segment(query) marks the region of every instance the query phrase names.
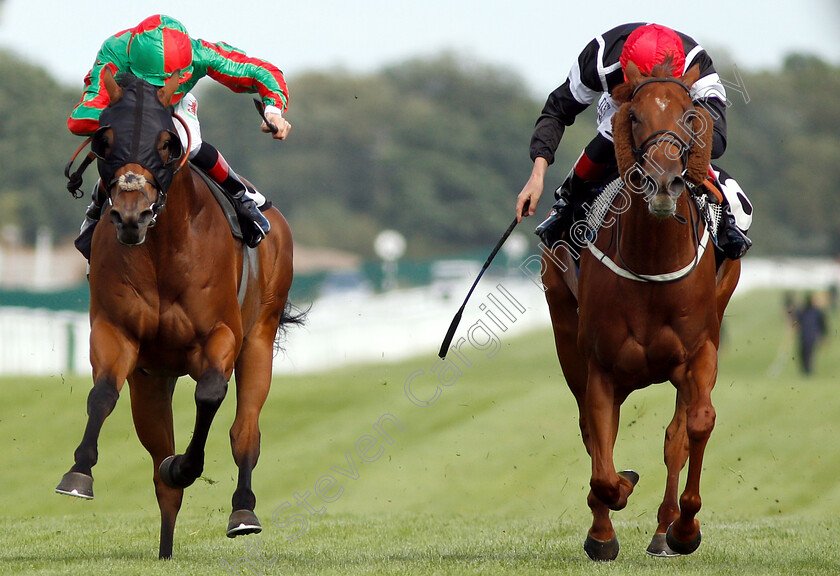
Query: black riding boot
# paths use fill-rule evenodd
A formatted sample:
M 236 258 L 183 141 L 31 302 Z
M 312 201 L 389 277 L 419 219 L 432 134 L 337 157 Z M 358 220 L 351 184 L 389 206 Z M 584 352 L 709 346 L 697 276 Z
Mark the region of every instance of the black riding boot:
M 233 201 L 235 211 L 242 227 L 243 239 L 250 248 L 256 248 L 270 230 L 270 223 L 260 210 L 253 199 L 246 195 L 246 186 L 232 170 L 231 171 L 222 187 L 226 193 Z
M 717 245 L 726 258 L 736 260 L 744 256 L 752 244 L 752 241 L 748 238 L 744 232 L 739 229 L 735 221 L 735 218 L 728 203 L 725 201 L 722 205 L 723 210 L 721 216 L 721 221 L 717 236 Z
M 581 178 L 572 170 L 555 193 L 557 199 L 548 217 L 535 229 L 535 233 L 548 248 L 552 248 L 568 231 L 573 223 L 575 208 L 580 196 L 580 191 L 587 182 Z
M 74 242 L 75 246 L 85 258 L 86 260 L 90 261 L 92 238 L 96 224 L 100 220 L 103 209 L 104 202 L 104 198 L 101 198 L 101 189 L 99 180 L 94 187 L 92 195 L 92 201 L 86 210 L 85 215 L 85 219 L 81 226 L 79 235 Z
M 252 199 L 246 195 L 246 185 L 227 163 L 216 148 L 204 141 L 198 151 L 191 159 L 194 164 L 203 170 L 220 185 L 222 189 L 231 200 L 241 226 L 244 241 L 250 248 L 255 248 L 270 231 L 270 224 Z M 224 180 L 220 181 L 217 169 L 222 165 L 224 173 Z

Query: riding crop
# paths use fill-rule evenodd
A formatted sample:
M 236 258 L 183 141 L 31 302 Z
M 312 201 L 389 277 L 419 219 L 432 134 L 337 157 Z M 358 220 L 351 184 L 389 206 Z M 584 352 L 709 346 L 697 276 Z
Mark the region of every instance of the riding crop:
M 438 356 L 442 359 L 444 359 L 459 324 L 468 301 L 481 278 L 519 221 L 519 218 L 515 218 L 508 227 L 486 260 L 471 287 L 464 301 L 452 320 L 441 346 Z M 526 202 L 523 208 L 523 216 L 528 212 L 529 202 Z

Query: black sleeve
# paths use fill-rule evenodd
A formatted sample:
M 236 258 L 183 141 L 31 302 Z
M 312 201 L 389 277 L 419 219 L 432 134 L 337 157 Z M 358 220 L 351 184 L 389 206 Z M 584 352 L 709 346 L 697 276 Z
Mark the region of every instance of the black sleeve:
M 548 97 L 541 113 L 536 122 L 530 146 L 530 156 L 533 161 L 538 157 L 543 157 L 551 164 L 566 127 L 573 124 L 577 115 L 584 111 L 594 100 L 596 94 L 602 90 L 597 72 L 598 43 L 594 39 L 581 52 L 573 66 L 573 71 L 562 85 L 553 91 Z
M 717 98 L 706 98 L 698 100 L 696 104 L 701 106 L 707 110 L 711 115 L 714 123 L 713 130 L 712 151 L 711 158 L 715 159 L 719 158 L 724 154 L 727 143 L 726 104 Z

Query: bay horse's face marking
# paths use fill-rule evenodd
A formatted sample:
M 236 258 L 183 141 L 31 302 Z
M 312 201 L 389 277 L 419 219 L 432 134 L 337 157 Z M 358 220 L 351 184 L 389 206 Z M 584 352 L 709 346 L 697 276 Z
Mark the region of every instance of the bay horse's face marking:
M 110 98 L 109 115 L 103 112 L 103 118 L 112 119 L 111 124 L 105 123 L 95 134 L 92 141 L 92 149 L 99 159 L 100 176 L 107 189 L 110 206 L 110 219 L 115 226 L 119 243 L 130 246 L 140 245 L 145 241 L 148 229 L 155 225 L 157 216 L 164 204 L 168 187 L 173 175 L 173 165 L 182 155 L 180 139 L 175 133 L 168 108 L 178 80 L 177 72 L 162 89 L 154 91 L 142 86 L 132 86 L 133 94 L 130 102 L 123 102 L 124 88 L 118 84 L 108 72 L 105 77 L 105 84 Z M 143 123 L 138 131 L 136 119 L 142 119 Z M 154 94 L 152 98 L 142 97 L 141 90 L 147 95 Z
M 689 89 L 699 75 L 699 69 L 693 69 L 680 79 L 656 76 L 644 78 L 632 62 L 627 67 L 628 82 L 633 88 L 628 111 L 634 152 L 639 169 L 631 172 L 631 184 L 645 192 L 650 213 L 662 220 L 676 214 L 678 200 L 686 188 L 685 172 L 688 156 L 694 136 L 691 118 L 695 108 L 689 95 Z

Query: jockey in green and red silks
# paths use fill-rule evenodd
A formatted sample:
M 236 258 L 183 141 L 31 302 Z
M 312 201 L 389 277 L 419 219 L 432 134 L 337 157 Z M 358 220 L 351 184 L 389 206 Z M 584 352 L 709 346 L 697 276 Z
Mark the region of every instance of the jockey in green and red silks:
M 109 105 L 109 97 L 104 85 L 104 74 L 107 67 L 115 77 L 121 72 L 128 72 L 156 86 L 162 86 L 175 71 L 180 71 L 180 85 L 173 99 L 175 110 L 188 126 L 191 144 L 189 152 L 191 162 L 209 174 L 233 200 L 243 226 L 244 241 L 254 248 L 268 232 L 271 226 L 260 210 L 269 207 L 270 203 L 257 191 L 245 185 L 215 148 L 202 140 L 197 114 L 198 100 L 189 92 L 201 78 L 208 76 L 235 92 L 258 93 L 265 107 L 265 117 L 278 128 L 272 137 L 285 140 L 292 126 L 282 117 L 288 106 L 288 89 L 283 75 L 279 68 L 264 60 L 247 56 L 245 52 L 222 42 L 212 43 L 204 40 L 191 38 L 182 24 L 175 19 L 164 15 L 152 15 L 136 26 L 117 33 L 104 41 L 86 78 L 83 96 L 68 118 L 68 127 L 73 134 L 88 135 L 98 130 L 100 114 Z M 89 209 L 76 245 L 89 260 L 89 249 L 94 225 L 100 216 L 102 199 L 94 189 L 94 200 Z M 177 122 L 176 127 L 185 147 L 187 142 L 185 129 Z M 268 125 L 263 122 L 262 131 L 269 132 Z
M 85 89 L 81 100 L 72 112 L 68 121 L 68 127 L 74 134 L 89 135 L 97 130 L 99 115 L 109 102 L 103 83 L 104 67 L 109 67 L 115 76 L 120 72 L 129 72 L 154 85 L 161 86 L 175 70 L 181 70 L 181 84 L 172 101 L 177 103 L 203 76 L 209 76 L 235 92 L 258 92 L 269 112 L 282 114 L 287 109 L 288 91 L 282 72 L 269 62 L 248 56 L 242 51 L 222 42 L 213 43 L 203 40 L 190 38 L 182 24 L 173 18 L 156 14 L 146 19 L 137 26 L 118 33 L 105 40 L 85 81 Z

